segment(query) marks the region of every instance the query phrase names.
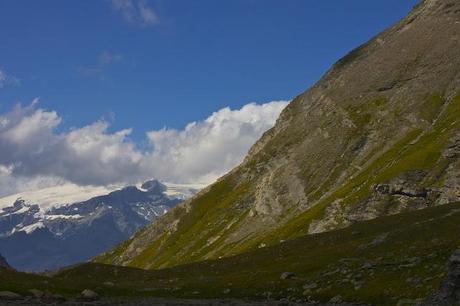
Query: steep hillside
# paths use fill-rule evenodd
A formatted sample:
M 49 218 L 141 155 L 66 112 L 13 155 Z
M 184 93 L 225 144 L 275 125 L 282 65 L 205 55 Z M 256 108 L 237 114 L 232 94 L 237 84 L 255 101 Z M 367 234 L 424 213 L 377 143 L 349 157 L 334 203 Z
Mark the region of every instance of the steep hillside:
M 353 51 L 334 65 L 328 73 L 314 86 L 294 99 L 281 115 L 274 128 L 269 131 L 255 144 L 242 164 L 191 200 L 182 204 L 114 250 L 98 257 L 98 262 L 149 268 L 167 267 L 190 262 L 227 256 L 270 245 L 305 234 L 312 234 L 346 227 L 354 223 L 387 215 L 458 201 L 460 197 L 460 58 L 460 2 L 452 0 L 425 0 L 399 23 Z

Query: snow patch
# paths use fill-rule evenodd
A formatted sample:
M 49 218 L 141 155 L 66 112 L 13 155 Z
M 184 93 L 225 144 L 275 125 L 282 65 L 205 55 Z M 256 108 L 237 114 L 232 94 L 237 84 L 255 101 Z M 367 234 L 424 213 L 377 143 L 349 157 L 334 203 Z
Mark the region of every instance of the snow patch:
M 22 208 L 9 214 L 9 215 L 20 214 L 28 212 L 30 210 L 30 206 L 24 205 Z
M 14 228 L 11 234 L 22 231 L 28 233 L 26 234 L 30 234 L 36 230 L 40 228 L 44 228 L 46 226 L 43 224 L 44 223 L 40 221 L 33 224 L 27 225 L 28 226 L 18 227 Z
M 107 194 L 115 190 L 120 189 L 120 186 L 110 186 L 106 187 L 102 186 L 80 186 L 73 184 L 63 184 L 65 185 L 55 186 L 33 191 L 28 191 L 0 198 L 0 208 L 4 208 L 12 205 L 17 199 L 21 198 L 27 203 L 31 203 L 39 205 L 41 209 L 46 210 L 51 208 L 73 203 L 84 201 L 94 197 Z
M 47 220 L 66 219 L 79 219 L 84 217 L 82 216 L 77 214 L 75 215 L 44 215 L 44 218 Z
M 124 186 L 80 186 L 70 183 L 62 185 L 40 189 L 41 190 L 27 191 L 11 195 L 0 198 L 0 209 L 2 209 L 13 205 L 16 200 L 20 199 L 24 200 L 26 204 L 35 204 L 39 205 L 40 209 L 45 211 L 53 208 L 84 201 L 94 197 L 109 194 L 109 193 L 122 188 Z M 180 184 L 161 182 L 168 187 L 165 193 L 168 197 L 172 198 L 187 199 L 206 186 L 206 184 Z M 138 189 L 142 190 L 138 185 Z
M 166 195 L 171 198 L 176 198 L 184 200 L 189 198 L 196 194 L 198 191 L 206 187 L 208 185 L 206 184 L 180 184 L 161 182 L 168 188 L 165 192 Z

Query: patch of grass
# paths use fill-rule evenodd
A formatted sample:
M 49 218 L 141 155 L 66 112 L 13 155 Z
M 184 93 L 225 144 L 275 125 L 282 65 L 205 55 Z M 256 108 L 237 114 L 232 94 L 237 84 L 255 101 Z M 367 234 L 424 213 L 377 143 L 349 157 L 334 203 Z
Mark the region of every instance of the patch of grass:
M 425 102 L 420 109 L 420 116 L 425 120 L 431 123 L 437 117 L 441 110 L 445 102 L 446 102 L 444 97 L 442 95 L 438 94 L 434 94 L 427 98 Z
M 224 228 L 228 225 L 227 221 L 238 218 L 238 214 L 245 214 L 246 210 L 239 210 L 234 207 L 241 201 L 244 202 L 244 197 L 250 188 L 250 184 L 246 183 L 236 183 L 231 176 L 213 184 L 210 191 L 201 197 L 191 202 L 191 210 L 182 217 L 177 225 L 177 229 L 165 239 L 157 239 L 154 243 L 141 253 L 139 257 L 130 262 L 130 266 L 139 267 L 145 267 L 149 266 L 158 267 L 179 263 L 190 262 L 198 260 L 205 256 L 209 250 L 208 244 L 215 239 L 214 243 L 218 244 L 219 240 L 219 235 L 224 235 L 224 233 L 229 230 Z M 183 253 L 187 253 L 185 261 Z
M 350 106 L 346 109 L 351 119 L 358 129 L 361 129 L 370 123 L 375 117 L 375 113 L 381 109 L 388 104 L 388 98 L 385 96 L 379 96 L 369 100 L 368 102 L 359 104 L 352 106 Z

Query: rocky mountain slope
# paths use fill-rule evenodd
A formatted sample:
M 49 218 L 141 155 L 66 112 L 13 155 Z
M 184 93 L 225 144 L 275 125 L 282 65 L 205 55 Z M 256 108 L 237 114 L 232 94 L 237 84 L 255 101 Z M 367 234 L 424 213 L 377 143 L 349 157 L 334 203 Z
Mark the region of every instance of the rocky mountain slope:
M 460 55 L 460 2 L 453 0 L 424 0 L 406 18 L 339 60 L 316 85 L 294 99 L 282 113 L 275 126 L 255 144 L 242 164 L 192 199 L 179 206 L 113 250 L 96 258 L 100 262 L 150 268 L 166 267 L 196 261 L 224 257 L 267 246 L 305 234 L 313 234 L 346 227 L 360 221 L 453 202 L 460 199 Z
M 131 186 L 83 201 L 44 209 L 43 207 L 29 200 L 17 199 L 12 206 L 4 207 L 0 212 L 0 250 L 10 261 L 11 265 L 20 270 L 37 271 L 55 268 L 87 260 L 101 252 L 105 251 L 124 240 L 129 238 L 135 231 L 162 215 L 182 200 L 177 188 L 173 189 L 174 196 L 167 196 L 168 191 L 166 186 L 157 181 L 153 180 L 145 183 L 139 188 Z

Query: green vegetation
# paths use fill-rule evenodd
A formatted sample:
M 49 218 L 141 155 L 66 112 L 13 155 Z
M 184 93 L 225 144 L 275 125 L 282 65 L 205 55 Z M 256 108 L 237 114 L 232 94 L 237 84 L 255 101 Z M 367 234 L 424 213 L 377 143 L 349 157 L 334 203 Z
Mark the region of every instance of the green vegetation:
M 375 113 L 380 110 L 383 110 L 388 103 L 388 98 L 384 96 L 380 96 L 372 99 L 368 102 L 353 106 L 349 106 L 347 109 L 349 115 L 351 119 L 356 126 L 359 132 L 363 132 L 361 130 L 365 126 L 370 123 L 373 118 L 375 117 Z
M 426 120 L 431 123 L 437 116 L 440 112 L 445 102 L 445 100 L 443 96 L 438 94 L 435 94 L 427 98 L 425 103 L 424 103 L 420 109 L 420 116 L 425 120 Z
M 275 299 L 287 298 L 302 299 L 309 297 L 315 300 L 326 301 L 339 293 L 345 300 L 372 303 L 376 305 L 393 305 L 400 299 L 406 298 L 413 299 L 424 298 L 433 289 L 437 287 L 444 276 L 446 262 L 450 255 L 460 244 L 460 203 L 456 203 L 382 218 L 353 225 L 345 229 L 297 238 L 277 245 L 222 259 L 206 261 L 153 271 L 96 264 L 85 264 L 64 270 L 51 277 L 26 274 L 5 270 L 0 273 L 0 289 L 26 294 L 29 289 L 35 288 L 74 297 L 85 288 L 91 288 L 106 297 L 122 296 L 129 297 L 154 296 L 161 297 L 212 298 L 223 297 L 262 300 L 269 296 Z M 284 280 L 279 278 L 283 272 L 294 272 L 295 278 Z M 306 293 L 303 286 L 312 284 L 314 288 Z
M 411 170 L 424 169 L 438 174 L 449 165 L 441 155 L 442 150 L 447 146 L 453 131 L 460 127 L 460 95 L 457 95 L 439 116 L 431 129 L 425 132 L 418 129 L 410 132 L 379 157 L 372 162 L 362 171 L 347 181 L 341 188 L 319 201 L 315 206 L 296 217 L 280 228 L 272 232 L 272 238 L 271 243 L 290 237 L 306 234 L 310 223 L 315 219 L 321 219 L 327 206 L 336 201 L 340 201 L 341 205 L 355 205 L 369 197 L 372 191 L 372 186 L 389 180 L 401 174 Z M 432 181 L 425 181 L 426 186 L 435 184 L 433 178 L 438 176 L 432 174 L 427 177 Z M 442 98 L 432 98 L 429 100 L 442 101 Z
M 169 236 L 163 235 L 157 238 L 155 242 L 144 250 L 140 255 L 130 262 L 129 266 L 138 267 L 149 267 L 151 266 L 160 267 L 170 262 L 190 262 L 202 259 L 209 251 L 211 244 L 214 249 L 224 239 L 226 232 L 231 231 L 232 227 L 228 225 L 230 220 L 239 220 L 247 211 L 243 209 L 235 209 L 232 207 L 240 201 L 244 202 L 243 194 L 244 196 L 250 187 L 247 183 L 237 183 L 233 181 L 232 177 L 227 177 L 212 186 L 211 190 L 198 200 L 194 201 L 190 204 L 193 208 L 181 218 L 176 230 Z M 184 251 L 189 251 L 187 259 L 181 258 Z

